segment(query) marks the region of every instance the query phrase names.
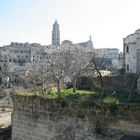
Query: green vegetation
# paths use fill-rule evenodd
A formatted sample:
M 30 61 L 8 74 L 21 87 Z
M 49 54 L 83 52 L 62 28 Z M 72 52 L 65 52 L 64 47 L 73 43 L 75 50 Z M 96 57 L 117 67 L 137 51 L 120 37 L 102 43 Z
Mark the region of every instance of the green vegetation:
M 115 115 L 116 114 L 118 110 L 118 106 L 119 100 L 117 98 L 108 96 L 104 99 L 104 104 L 105 102 L 108 106 L 109 110 L 112 115 Z
M 0 128 L 4 127 L 4 124 L 0 124 Z
M 38 87 L 36 88 L 30 89 L 26 89 L 20 88 L 15 90 L 15 94 L 21 95 L 36 96 L 42 96 L 44 98 L 50 98 L 55 99 L 60 98 L 58 99 L 77 101 L 81 101 L 81 104 L 85 106 L 87 105 L 87 100 L 88 102 L 88 107 L 91 103 L 91 105 L 94 103 L 98 103 L 99 97 L 100 99 L 101 91 L 97 90 L 79 90 L 77 89 L 74 93 L 72 88 L 66 89 L 65 88 L 61 89 L 61 94 L 59 98 L 57 95 L 57 90 L 56 88 L 52 88 L 48 95 L 47 93 L 45 88 L 42 93 L 42 87 Z M 112 95 L 112 92 L 106 92 L 105 97 L 104 95 L 103 103 L 107 104 L 109 105 L 111 110 L 114 111 L 116 107 L 115 105 L 119 104 L 120 103 L 127 103 L 127 99 L 129 95 L 129 93 L 118 93 L 114 95 Z M 135 102 L 139 103 L 140 101 L 140 94 L 137 94 L 137 92 L 133 98 L 132 98 L 131 102 Z M 46 94 L 43 93 L 45 93 L 46 91 Z

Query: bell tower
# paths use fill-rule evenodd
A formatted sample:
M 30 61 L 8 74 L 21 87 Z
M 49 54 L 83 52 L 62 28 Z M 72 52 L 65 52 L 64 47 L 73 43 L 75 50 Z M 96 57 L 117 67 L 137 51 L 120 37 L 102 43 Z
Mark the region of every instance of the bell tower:
M 52 37 L 52 45 L 60 45 L 60 36 L 59 25 L 56 19 L 54 24 L 53 24 Z

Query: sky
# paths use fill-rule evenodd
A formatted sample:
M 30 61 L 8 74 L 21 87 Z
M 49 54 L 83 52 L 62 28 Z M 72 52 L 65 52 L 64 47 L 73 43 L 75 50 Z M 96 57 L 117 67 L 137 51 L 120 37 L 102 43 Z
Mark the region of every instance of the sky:
M 0 0 L 0 46 L 7 45 L 13 42 L 20 42 L 39 43 L 43 45 L 47 45 L 51 44 L 51 38 L 52 26 L 56 19 L 60 25 L 60 29 L 61 41 L 68 39 L 75 43 L 88 41 L 91 34 L 94 48 L 119 48 L 122 52 L 123 46 L 123 39 L 128 35 L 133 33 L 140 28 L 140 0 Z

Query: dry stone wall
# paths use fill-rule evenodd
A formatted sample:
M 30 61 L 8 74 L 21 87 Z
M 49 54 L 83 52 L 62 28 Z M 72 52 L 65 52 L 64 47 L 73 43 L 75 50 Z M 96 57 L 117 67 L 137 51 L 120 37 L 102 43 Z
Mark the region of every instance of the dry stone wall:
M 80 103 L 72 101 L 68 102 L 51 99 L 45 99 L 37 97 L 29 96 L 19 96 L 15 95 L 13 98 L 14 108 L 12 116 L 12 140 L 119 140 L 124 134 L 129 132 L 123 131 L 117 128 L 110 128 L 108 124 L 115 124 L 117 120 L 113 118 L 115 117 L 110 116 L 108 111 L 104 108 L 98 108 L 94 105 L 88 108 L 82 108 Z M 132 120 L 133 116 L 129 114 L 133 112 L 127 105 L 123 108 L 119 109 L 120 114 L 124 112 L 123 116 L 119 115 L 120 118 L 126 117 L 128 120 L 129 115 Z M 139 110 L 140 108 L 137 108 L 135 111 Z

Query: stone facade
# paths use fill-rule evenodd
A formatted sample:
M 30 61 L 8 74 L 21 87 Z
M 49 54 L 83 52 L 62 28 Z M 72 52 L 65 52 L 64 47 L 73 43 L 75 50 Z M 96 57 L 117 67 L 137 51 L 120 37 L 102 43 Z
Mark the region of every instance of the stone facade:
M 39 57 L 39 58 L 41 57 L 37 55 L 41 55 L 40 53 L 45 51 L 45 47 L 40 45 L 41 44 L 32 43 L 34 44 L 24 43 L 17 43 L 12 42 L 10 45 L 4 46 L 0 48 L 0 59 L 1 65 L 0 70 L 4 72 L 12 72 L 16 71 L 15 66 L 19 66 L 18 67 L 20 70 L 20 66 L 24 66 L 28 63 L 31 63 L 38 60 L 39 61 L 37 58 Z M 8 69 L 8 71 L 5 70 L 2 65 L 7 65 Z M 13 65 L 13 69 L 12 67 Z
M 16 95 L 13 97 L 14 107 L 12 117 L 12 140 L 119 140 L 123 134 L 129 134 L 129 128 L 124 128 L 118 125 L 119 121 L 115 119 L 115 116 L 110 117 L 108 110 L 105 109 L 105 107 L 98 109 L 94 104 L 88 108 L 83 108 L 80 103 L 75 101 L 71 102 L 64 101 L 60 101 L 53 99 L 47 99 L 41 98 L 34 96 L 20 96 Z M 119 113 L 118 117 L 122 120 L 124 119 L 137 121 L 140 116 L 139 107 L 135 105 L 131 107 L 126 105 L 119 107 Z M 140 132 L 138 128 L 136 130 L 131 128 L 132 134 L 137 134 Z M 100 130 L 102 131 L 97 131 Z
M 124 57 L 123 52 L 120 52 L 119 55 L 119 64 L 118 69 L 123 69 L 124 67 Z
M 95 49 L 94 49 L 92 40 L 89 40 L 85 42 L 77 43 L 71 43 L 73 42 L 69 40 L 65 40 L 61 43 L 60 47 L 70 46 L 72 49 L 72 47 L 76 47 L 80 48 L 86 52 L 88 53 L 89 52 L 95 52 Z
M 140 29 L 136 30 L 133 34 L 128 35 L 127 37 L 123 39 L 123 43 L 124 49 L 123 47 L 124 53 L 123 51 L 124 57 L 124 63 L 123 65 L 127 73 L 132 73 L 139 74 L 140 72 Z M 137 82 L 137 89 L 140 94 L 140 79 L 138 79 Z
M 127 73 L 139 73 L 140 71 L 140 29 L 138 30 L 136 30 L 134 34 L 131 34 L 127 36 L 127 37 L 123 39 L 124 53 L 124 57 L 125 61 L 124 62 L 124 66 L 126 70 Z
M 95 55 L 96 57 L 104 60 L 104 63 L 105 61 L 108 65 L 107 64 L 106 69 L 111 70 L 119 69 L 119 49 L 115 48 L 103 48 L 99 49 L 95 49 Z
M 34 43 L 31 44 L 27 43 L 21 43 L 13 42 L 9 45 L 7 45 L 0 48 L 0 70 L 1 78 L 4 79 L 5 79 L 5 76 L 8 76 L 10 78 L 10 82 L 12 83 L 16 81 L 16 78 L 19 72 L 28 70 L 30 68 L 36 63 L 38 63 L 39 64 L 42 59 L 42 53 L 45 52 L 45 51 L 47 47 L 45 46 L 41 46 L 40 44 Z

